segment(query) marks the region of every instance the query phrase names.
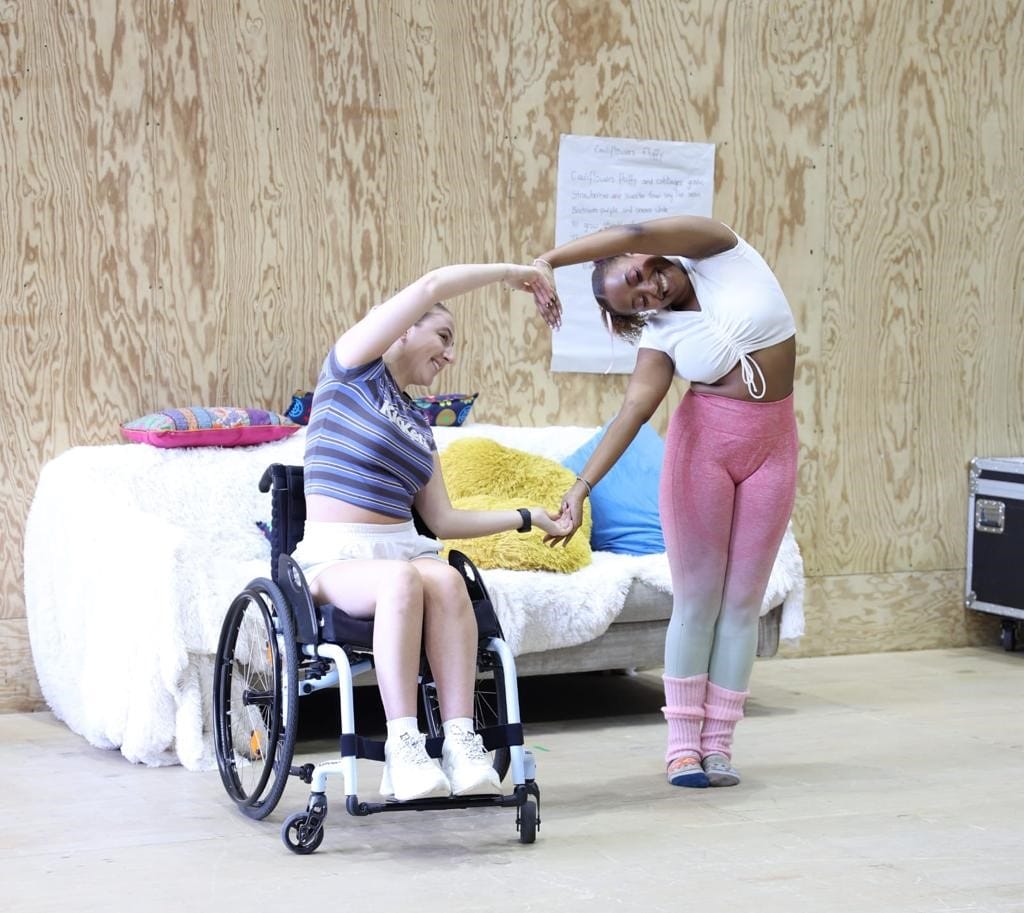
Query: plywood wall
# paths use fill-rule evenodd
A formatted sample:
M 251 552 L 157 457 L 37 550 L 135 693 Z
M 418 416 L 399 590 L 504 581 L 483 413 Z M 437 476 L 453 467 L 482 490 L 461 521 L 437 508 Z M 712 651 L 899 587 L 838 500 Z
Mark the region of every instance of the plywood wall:
M 248 0 L 220 4 L 165 0 L 53 2 L 0 5 L 0 352 L 0 710 L 38 706 L 21 593 L 23 525 L 41 465 L 71 445 L 117 442 L 117 423 L 150 410 L 196 402 L 284 407 L 293 390 L 310 386 L 323 353 L 342 326 L 428 267 L 451 261 L 529 258 L 552 243 L 558 142 L 561 132 L 716 143 L 716 211 L 766 254 L 792 298 L 801 331 L 797 399 L 803 456 L 795 524 L 810 575 L 804 654 L 956 644 L 992 633 L 961 609 L 966 461 L 972 454 L 1024 453 L 1024 220 L 1020 193 L 1024 155 L 1024 6 L 1011 0 L 824 3 L 816 0 L 614 0 L 366 0 L 332 3 Z M 526 299 L 490 290 L 457 302 L 466 337 L 445 388 L 481 390 L 476 419 L 526 424 L 598 424 L 614 414 L 624 379 L 548 373 L 550 338 Z M 656 416 L 661 428 L 683 389 L 679 388 Z

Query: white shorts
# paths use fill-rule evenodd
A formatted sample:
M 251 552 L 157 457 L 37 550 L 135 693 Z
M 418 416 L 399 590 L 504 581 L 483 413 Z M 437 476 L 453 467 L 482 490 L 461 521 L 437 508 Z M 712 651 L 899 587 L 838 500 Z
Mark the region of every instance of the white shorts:
M 304 573 L 307 583 L 311 585 L 318 575 L 331 566 L 341 561 L 353 559 L 410 560 L 427 557 L 440 560 L 441 542 L 421 535 L 416 531 L 413 520 L 397 524 L 376 524 L 306 521 L 303 538 L 296 547 L 292 556 Z

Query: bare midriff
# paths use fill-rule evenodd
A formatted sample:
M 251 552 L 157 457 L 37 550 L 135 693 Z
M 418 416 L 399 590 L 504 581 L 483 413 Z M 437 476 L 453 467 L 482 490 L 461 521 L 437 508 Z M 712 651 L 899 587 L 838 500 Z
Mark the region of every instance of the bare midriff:
M 728 373 L 713 384 L 691 382 L 691 389 L 697 393 L 716 395 L 753 402 L 773 402 L 784 399 L 792 393 L 794 379 L 796 348 L 795 335 L 782 342 L 750 353 L 750 357 L 757 363 L 764 375 L 766 392 L 764 397 L 760 399 L 753 397 L 742 377 L 741 365 L 737 363 Z
M 306 497 L 306 519 L 315 522 L 361 523 L 366 524 L 397 524 L 409 521 L 396 518 L 373 511 L 324 495 L 311 494 Z

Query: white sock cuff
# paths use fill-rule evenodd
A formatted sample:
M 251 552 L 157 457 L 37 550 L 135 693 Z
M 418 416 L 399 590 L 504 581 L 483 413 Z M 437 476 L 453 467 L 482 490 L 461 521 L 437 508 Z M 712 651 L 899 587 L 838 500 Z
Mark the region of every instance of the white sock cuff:
M 419 729 L 418 722 L 416 717 L 400 717 L 387 721 L 387 734 L 389 738 L 399 736 L 403 733 L 419 734 Z
M 471 718 L 453 718 L 443 722 L 443 729 L 446 736 L 450 735 L 452 728 L 463 730 L 472 733 L 475 731 L 474 723 Z

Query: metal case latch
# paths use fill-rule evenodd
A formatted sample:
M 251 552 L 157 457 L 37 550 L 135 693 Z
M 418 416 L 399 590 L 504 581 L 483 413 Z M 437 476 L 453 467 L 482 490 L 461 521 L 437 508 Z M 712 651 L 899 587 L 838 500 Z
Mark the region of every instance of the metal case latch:
M 995 500 L 978 498 L 975 502 L 975 530 L 979 532 L 1002 534 L 1005 528 L 1005 502 Z

